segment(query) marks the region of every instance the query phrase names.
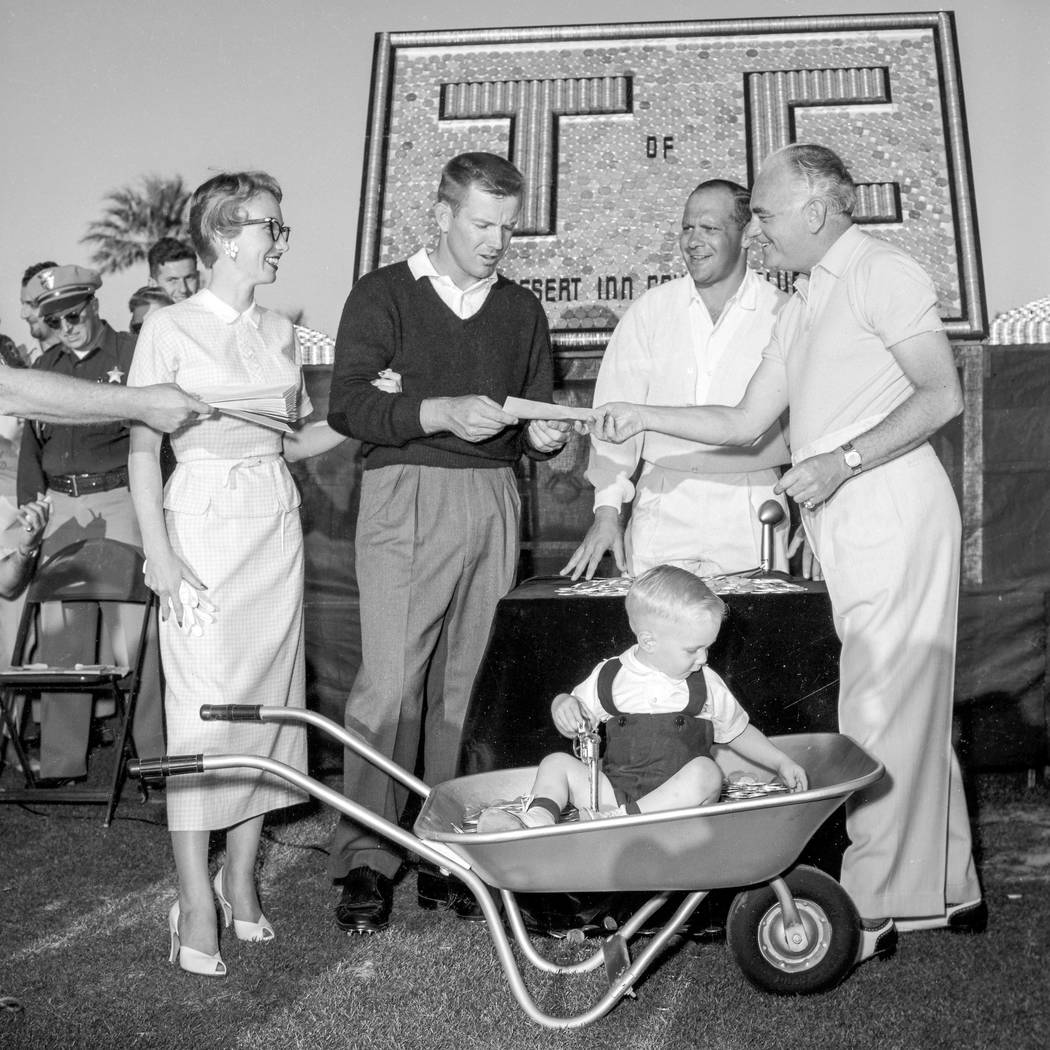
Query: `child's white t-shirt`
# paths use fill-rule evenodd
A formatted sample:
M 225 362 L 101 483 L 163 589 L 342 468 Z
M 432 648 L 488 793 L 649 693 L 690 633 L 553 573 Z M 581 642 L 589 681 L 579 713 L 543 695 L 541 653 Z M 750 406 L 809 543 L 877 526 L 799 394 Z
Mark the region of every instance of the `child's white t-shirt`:
M 690 698 L 686 680 L 672 678 L 642 663 L 636 655 L 636 645 L 619 655 L 622 666 L 614 681 L 613 696 L 616 708 L 623 713 L 674 713 L 685 709 Z M 702 668 L 707 688 L 707 700 L 699 716 L 712 722 L 715 743 L 727 743 L 739 735 L 749 724 L 749 717 L 736 700 L 720 676 L 708 666 Z M 597 681 L 605 660 L 596 666 L 586 680 L 572 690 L 591 715 L 594 723 L 607 721 L 611 716 L 602 706 L 597 694 Z

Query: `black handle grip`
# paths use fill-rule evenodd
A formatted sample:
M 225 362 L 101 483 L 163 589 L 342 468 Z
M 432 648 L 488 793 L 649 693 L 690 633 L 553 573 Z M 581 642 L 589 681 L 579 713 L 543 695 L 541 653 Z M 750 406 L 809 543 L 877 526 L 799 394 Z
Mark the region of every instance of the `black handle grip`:
M 260 705 L 202 705 L 199 710 L 199 715 L 202 720 L 208 721 L 212 720 L 233 722 L 254 721 L 261 721 L 259 715 Z
M 161 778 L 186 773 L 198 773 L 203 771 L 203 754 L 179 756 L 163 756 L 156 758 L 148 758 L 129 761 L 128 774 L 133 777 L 148 778 Z

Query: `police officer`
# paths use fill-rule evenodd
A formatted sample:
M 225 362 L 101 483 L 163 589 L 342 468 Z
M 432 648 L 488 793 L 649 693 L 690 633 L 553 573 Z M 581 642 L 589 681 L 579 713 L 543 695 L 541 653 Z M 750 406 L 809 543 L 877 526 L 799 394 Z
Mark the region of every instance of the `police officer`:
M 141 547 L 141 538 L 128 487 L 127 461 L 129 442 L 129 421 L 69 425 L 32 419 L 24 428 L 18 466 L 18 492 L 20 505 L 43 492 L 53 508 L 41 549 L 42 559 L 80 539 L 106 537 Z M 41 270 L 26 286 L 43 323 L 59 335 L 59 344 L 45 351 L 33 368 L 98 384 L 124 385 L 136 342 L 131 334 L 114 331 L 100 316 L 96 293 L 102 282 L 95 270 L 68 265 Z M 63 696 L 42 698 L 40 775 L 45 785 L 86 776 L 86 754 L 92 715 L 91 699 Z M 90 658 L 91 639 L 96 635 L 95 610 L 79 610 L 75 619 L 71 611 L 54 610 L 42 627 L 35 659 L 55 664 Z M 147 656 L 133 731 L 139 754 L 161 754 L 164 748 L 158 658 L 154 641 Z M 125 664 L 137 636 L 138 607 L 103 609 L 102 651 L 95 658 Z

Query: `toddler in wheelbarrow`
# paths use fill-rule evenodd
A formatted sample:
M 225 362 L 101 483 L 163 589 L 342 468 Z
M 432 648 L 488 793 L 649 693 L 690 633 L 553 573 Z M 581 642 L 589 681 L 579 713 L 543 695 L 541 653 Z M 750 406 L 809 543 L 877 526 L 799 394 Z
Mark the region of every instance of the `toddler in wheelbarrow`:
M 723 605 L 698 578 L 682 570 L 659 566 L 634 584 L 627 605 L 637 644 L 619 658 L 601 663 L 583 684 L 554 700 L 555 724 L 567 737 L 604 720 L 607 735 L 606 772 L 595 777 L 588 762 L 565 755 L 548 756 L 538 767 L 499 770 L 453 779 L 431 787 L 352 732 L 315 712 L 284 707 L 202 706 L 204 720 L 290 721 L 315 726 L 422 798 L 420 813 L 410 832 L 288 765 L 257 755 L 201 755 L 142 760 L 133 772 L 168 775 L 247 767 L 285 778 L 367 829 L 458 878 L 476 898 L 511 991 L 531 1020 L 551 1028 L 578 1028 L 603 1016 L 625 996 L 712 891 L 736 890 L 726 921 L 726 945 L 747 978 L 758 987 L 782 995 L 823 991 L 840 982 L 863 955 L 860 917 L 850 897 L 831 876 L 796 861 L 821 824 L 853 793 L 869 786 L 884 774 L 882 765 L 847 736 L 835 733 L 796 734 L 768 739 L 752 726 L 719 677 L 704 664 L 722 620 Z M 567 961 L 546 956 L 527 933 L 516 893 L 649 893 L 644 903 L 584 957 Z M 579 976 L 605 966 L 608 987 L 589 1006 L 568 1016 L 544 1011 L 522 977 L 522 959 L 542 972 Z M 647 940 L 638 934 L 680 892 L 669 918 Z M 722 784 L 734 774 L 751 788 L 725 793 Z M 573 805 L 582 819 L 561 819 Z
M 579 757 L 559 752 L 544 757 L 522 806 L 500 804 L 485 809 L 478 818 L 477 831 L 483 833 L 555 825 L 568 805 L 580 820 L 673 810 L 716 802 L 723 794 L 724 774 L 711 756 L 712 744 L 731 744 L 738 755 L 777 772 L 784 790 L 804 791 L 808 785 L 805 770 L 758 731 L 720 677 L 707 666 L 708 651 L 717 638 L 726 610 L 725 603 L 697 576 L 681 568 L 663 564 L 647 571 L 633 583 L 626 597 L 626 613 L 637 644 L 619 656 L 602 662 L 570 693 L 559 694 L 552 703 L 552 719 L 561 735 L 580 740 Z M 604 764 L 599 772 L 595 728 L 604 721 L 606 734 Z

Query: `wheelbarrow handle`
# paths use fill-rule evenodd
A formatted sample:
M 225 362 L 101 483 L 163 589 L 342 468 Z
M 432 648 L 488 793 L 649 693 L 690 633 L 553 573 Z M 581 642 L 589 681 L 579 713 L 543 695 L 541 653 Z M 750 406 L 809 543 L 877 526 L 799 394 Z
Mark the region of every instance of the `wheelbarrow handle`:
M 199 712 L 200 718 L 206 722 L 211 720 L 232 722 L 256 721 L 262 721 L 260 714 L 261 709 L 260 705 L 201 705 Z
M 204 754 L 178 756 L 164 756 L 153 758 L 136 759 L 128 762 L 128 774 L 133 777 L 154 778 L 161 778 L 186 773 L 198 773 L 204 771 Z
M 291 723 L 308 725 L 324 733 L 384 772 L 424 799 L 430 794 L 430 786 L 369 744 L 359 733 L 349 730 L 316 712 L 307 709 L 281 706 L 239 705 L 204 705 L 200 706 L 199 713 L 202 720 L 247 721 L 270 723 Z

